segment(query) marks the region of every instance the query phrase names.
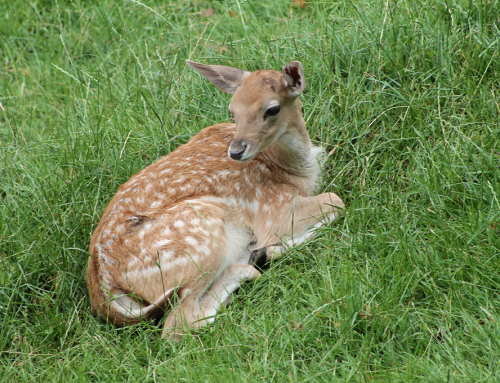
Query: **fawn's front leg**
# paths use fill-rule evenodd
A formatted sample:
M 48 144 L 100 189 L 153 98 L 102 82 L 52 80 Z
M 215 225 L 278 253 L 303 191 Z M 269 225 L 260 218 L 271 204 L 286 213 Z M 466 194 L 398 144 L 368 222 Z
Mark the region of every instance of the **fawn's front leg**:
M 251 254 L 249 263 L 260 266 L 269 261 L 280 257 L 287 249 L 300 244 L 306 241 L 315 235 L 317 229 L 330 223 L 343 214 L 344 204 L 338 195 L 331 193 L 324 193 L 319 195 L 310 197 L 305 197 L 297 196 L 294 201 L 286 206 L 281 207 L 282 215 L 285 219 L 274 225 L 274 234 L 269 237 L 268 243 L 274 243 L 255 250 Z

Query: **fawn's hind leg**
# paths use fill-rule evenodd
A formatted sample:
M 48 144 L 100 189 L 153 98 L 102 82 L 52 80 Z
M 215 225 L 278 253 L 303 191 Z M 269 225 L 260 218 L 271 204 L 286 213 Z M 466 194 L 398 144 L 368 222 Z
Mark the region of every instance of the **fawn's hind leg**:
M 260 272 L 251 265 L 237 264 L 233 264 L 228 266 L 220 278 L 216 280 L 210 288 L 198 295 L 191 292 L 187 292 L 181 301 L 168 316 L 165 323 L 162 337 L 171 337 L 177 341 L 188 330 L 202 327 L 207 324 L 213 322 L 216 314 L 232 293 L 246 281 L 252 281 L 260 276 Z

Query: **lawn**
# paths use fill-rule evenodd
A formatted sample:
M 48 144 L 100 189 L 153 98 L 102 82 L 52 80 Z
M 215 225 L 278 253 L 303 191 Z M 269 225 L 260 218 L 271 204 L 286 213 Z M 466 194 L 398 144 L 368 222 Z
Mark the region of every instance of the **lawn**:
M 0 311 L 0 382 L 175 382 L 500 382 L 500 76 L 500 0 L 414 1 L 308 1 L 303 9 L 288 0 L 199 0 L 157 1 L 16 0 L 0 2 Z M 119 329 L 92 316 L 84 280 L 90 237 L 108 201 L 130 176 L 183 143 L 205 126 L 229 120 L 229 95 L 222 93 L 186 66 L 185 59 L 252 70 L 263 68 L 280 70 L 290 60 L 302 61 L 308 86 L 302 97 L 304 115 L 313 143 L 324 146 L 327 154 L 321 191 L 335 191 L 346 203 L 345 216 L 323 230 L 310 242 L 292 249 L 254 282 L 243 286 L 213 325 L 177 343 L 161 339 L 161 324 L 147 323 Z

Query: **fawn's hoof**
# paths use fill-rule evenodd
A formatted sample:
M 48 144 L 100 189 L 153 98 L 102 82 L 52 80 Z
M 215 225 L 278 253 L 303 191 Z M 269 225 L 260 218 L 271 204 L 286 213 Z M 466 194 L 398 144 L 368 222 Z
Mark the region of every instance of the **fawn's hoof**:
M 252 251 L 249 259 L 249 263 L 257 268 L 262 268 L 272 260 L 278 258 L 282 255 L 283 251 L 282 244 L 278 242 L 277 244 L 271 245 Z
M 258 268 L 262 268 L 267 262 L 267 247 L 262 247 L 264 248 L 257 249 L 251 252 L 249 260 L 249 264 L 250 264 Z

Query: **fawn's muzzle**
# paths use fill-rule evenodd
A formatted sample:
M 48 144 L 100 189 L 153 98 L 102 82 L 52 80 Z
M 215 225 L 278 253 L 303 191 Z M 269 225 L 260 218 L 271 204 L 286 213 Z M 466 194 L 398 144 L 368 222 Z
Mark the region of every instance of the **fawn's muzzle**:
M 247 144 L 244 142 L 235 142 L 233 141 L 230 146 L 228 152 L 229 157 L 234 160 L 239 161 L 241 161 L 244 154 L 247 148 Z

